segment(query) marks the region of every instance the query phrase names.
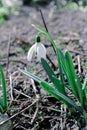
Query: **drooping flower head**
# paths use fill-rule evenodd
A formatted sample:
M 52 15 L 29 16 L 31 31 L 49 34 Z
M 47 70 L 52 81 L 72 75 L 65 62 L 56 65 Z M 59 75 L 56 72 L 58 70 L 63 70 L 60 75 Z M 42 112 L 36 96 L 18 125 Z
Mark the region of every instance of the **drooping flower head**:
M 34 53 L 37 55 L 37 60 L 40 61 L 42 57 L 43 58 L 46 59 L 46 50 L 45 46 L 41 43 L 40 36 L 37 36 L 36 39 L 36 41 L 34 45 L 31 45 L 33 46 L 29 49 L 27 57 L 28 61 L 31 61 Z

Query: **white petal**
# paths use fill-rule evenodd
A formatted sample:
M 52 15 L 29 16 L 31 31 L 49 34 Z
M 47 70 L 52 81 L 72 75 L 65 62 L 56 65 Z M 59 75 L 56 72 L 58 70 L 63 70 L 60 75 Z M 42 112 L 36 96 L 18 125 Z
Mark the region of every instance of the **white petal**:
M 36 50 L 36 44 L 35 44 L 29 49 L 27 57 L 28 61 L 32 61 L 31 60 L 33 56 L 33 54 Z
M 39 44 L 37 47 L 37 60 L 40 61 L 42 57 L 43 58 L 46 59 L 46 49 L 43 44 Z

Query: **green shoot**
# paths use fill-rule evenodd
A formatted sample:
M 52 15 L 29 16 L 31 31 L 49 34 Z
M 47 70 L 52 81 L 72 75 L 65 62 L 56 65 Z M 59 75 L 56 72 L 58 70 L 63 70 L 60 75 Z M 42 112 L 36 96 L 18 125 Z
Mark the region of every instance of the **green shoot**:
M 4 74 L 2 68 L 0 64 L 0 81 L 2 89 L 3 98 L 0 98 L 0 111 L 1 113 L 5 111 L 6 111 L 7 107 L 7 98 L 6 85 Z

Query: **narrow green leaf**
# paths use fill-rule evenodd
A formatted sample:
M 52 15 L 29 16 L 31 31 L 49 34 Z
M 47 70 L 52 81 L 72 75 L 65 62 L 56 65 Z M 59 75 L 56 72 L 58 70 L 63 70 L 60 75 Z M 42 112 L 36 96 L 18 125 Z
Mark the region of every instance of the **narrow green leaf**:
M 56 89 L 63 94 L 66 95 L 65 89 L 65 85 L 63 84 L 62 83 L 59 79 L 54 76 L 52 76 L 52 78 L 53 84 L 54 84 Z
M 3 98 L 0 98 L 0 111 L 2 114 L 4 110 L 3 103 Z
M 68 80 L 69 82 L 73 92 L 78 99 L 79 97 L 77 89 L 75 85 L 75 79 L 77 78 L 76 75 L 73 64 L 72 60 L 68 52 L 66 51 L 65 55 L 66 61 L 66 65 L 67 71 L 66 69 L 67 73 Z
M 0 64 L 0 74 L 1 82 L 2 86 L 1 84 L 2 88 L 3 98 L 3 108 L 7 108 L 7 98 L 6 85 L 4 74 L 2 68 Z
M 58 60 L 59 73 L 60 73 L 61 82 L 64 84 L 64 73 L 63 73 L 63 67 L 64 67 L 64 71 L 67 69 L 65 68 L 65 58 L 63 54 L 60 49 L 56 48 L 57 58 Z M 62 64 L 63 63 L 63 64 Z M 63 66 L 62 66 L 63 65 Z
M 81 107 L 77 106 L 71 99 L 59 92 L 47 83 L 43 81 L 39 84 L 47 91 L 47 92 L 57 99 L 61 98 L 61 100 L 64 104 L 64 100 L 66 104 L 67 102 L 66 106 L 67 105 L 69 104 L 72 108 L 73 107 L 77 110 L 82 113 L 82 111 Z M 71 108 L 69 107 L 68 105 L 69 109 Z
M 30 78 L 31 78 L 37 82 L 39 83 L 43 80 L 42 79 L 36 76 L 25 70 L 19 69 L 20 73 L 21 71 L 22 73 Z
M 62 65 L 64 72 L 71 87 L 72 91 L 77 98 L 79 99 L 78 91 L 75 85 L 77 85 L 75 83 L 75 79 L 77 79 L 77 78 L 74 68 L 73 64 L 72 59 L 67 51 L 65 54 L 65 58 L 64 56 L 60 49 L 57 49 L 57 52 L 59 56 L 61 65 Z
M 60 90 L 58 91 L 64 94 L 66 94 L 65 91 L 65 87 L 63 83 L 59 80 L 58 79 L 53 71 L 48 64 L 45 59 L 41 58 L 41 62 L 43 67 L 50 79 L 53 84 L 55 85 L 56 89 Z
M 68 80 L 71 86 L 73 92 L 80 102 L 82 105 L 83 103 L 83 94 L 82 87 L 81 83 L 76 74 L 73 63 L 72 59 L 68 51 L 65 53 L 66 63 L 67 70 Z
M 40 84 L 42 82 L 40 81 L 44 81 L 43 80 L 32 74 L 24 70 L 20 69 L 18 70 L 23 73 L 25 75 L 31 78 Z M 46 92 L 47 91 L 50 91 L 48 89 L 50 89 L 54 90 L 54 88 L 52 87 L 51 87 L 47 88 Z M 56 98 L 59 99 L 58 95 Z M 54 97 L 55 97 L 55 96 L 54 95 Z M 67 104 L 67 103 L 66 102 L 66 104 Z
M 77 79 L 79 78 L 75 79 L 75 84 L 78 91 L 79 99 L 80 102 L 82 107 L 84 106 L 85 100 L 86 96 L 85 98 L 85 93 L 82 89 L 82 86 L 79 79 Z
M 87 84 L 87 73 L 85 76 L 84 82 L 82 88 L 82 90 L 84 90 Z
M 4 110 L 1 104 L 0 107 L 0 112 L 3 113 L 4 111 Z
M 3 98 L 0 98 L 0 106 L 4 107 L 3 106 Z
M 52 76 L 56 77 L 56 75 L 55 74 L 51 68 L 48 64 L 46 60 L 42 58 L 41 59 L 41 63 L 44 69 L 52 82 L 54 82 L 52 80 Z
M 63 69 L 69 83 L 73 93 L 77 98 L 80 102 L 82 106 L 83 102 L 83 94 L 82 87 L 81 83 L 76 74 L 75 71 L 72 59 L 68 51 L 66 51 L 65 56 L 64 58 L 64 56 L 60 49 L 57 49 L 57 54 L 60 60 L 60 63 Z
M 59 96 L 55 93 L 54 92 L 56 89 L 52 86 L 47 83 L 48 82 L 42 81 L 40 84 L 44 90 L 52 96 L 59 100 L 61 100 L 61 97 Z M 66 107 L 67 105 L 70 109 L 71 106 L 68 102 L 62 99 L 62 101 L 65 105 L 66 103 Z

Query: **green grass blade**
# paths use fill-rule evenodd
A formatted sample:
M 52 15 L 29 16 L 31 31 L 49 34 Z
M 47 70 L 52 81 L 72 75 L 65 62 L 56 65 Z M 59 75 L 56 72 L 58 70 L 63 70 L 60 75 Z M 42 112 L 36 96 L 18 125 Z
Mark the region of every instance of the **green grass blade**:
M 3 98 L 0 98 L 0 104 L 3 108 Z
M 61 100 L 61 97 L 59 96 L 55 93 L 54 94 L 55 89 L 57 91 L 54 87 L 48 84 L 48 83 L 44 81 L 43 80 L 40 84 L 45 91 L 52 96 L 59 100 Z M 66 107 L 67 105 L 70 109 L 71 106 L 68 102 L 62 99 L 62 101 L 65 105 L 66 103 Z
M 31 78 L 40 84 L 42 81 L 45 82 L 43 80 L 32 74 L 24 70 L 20 69 L 18 70 L 23 73 L 25 75 Z M 50 86 L 49 89 L 55 90 L 53 89 L 56 89 Z M 59 99 L 58 95 L 57 94 L 56 98 Z M 68 107 L 69 104 L 68 104 L 64 101 Z M 50 92 L 50 94 L 51 94 L 51 93 Z M 54 95 L 54 97 L 55 97 L 55 96 Z
M 69 82 L 73 92 L 78 99 L 78 93 L 75 83 L 75 79 L 77 79 L 76 75 L 73 64 L 72 60 L 68 52 L 65 53 L 66 62 L 66 66 L 67 70 L 66 69 L 67 73 L 68 80 Z
M 84 82 L 82 88 L 82 90 L 84 90 L 87 84 L 87 73 L 85 76 Z
M 82 87 L 81 83 L 76 74 L 73 63 L 72 59 L 68 51 L 65 53 L 66 63 L 67 70 L 68 80 L 71 86 L 73 92 L 80 102 L 82 105 L 83 103 L 83 94 Z
M 43 80 L 42 79 L 36 76 L 25 70 L 19 69 L 20 73 L 21 71 L 22 73 L 30 78 L 31 78 L 37 82 L 39 83 Z
M 2 68 L 0 64 L 0 75 L 2 87 L 3 99 L 3 108 L 7 108 L 7 98 L 6 85 L 4 74 Z
M 82 107 L 84 107 L 86 97 L 85 93 L 82 89 L 82 86 L 79 79 L 77 78 L 75 81 L 76 87 L 78 91 L 79 99 L 80 102 Z
M 2 114 L 4 110 L 3 107 L 3 100 L 4 99 L 0 98 L 0 111 Z
M 81 100 L 79 98 L 78 88 L 77 90 L 75 79 L 77 79 L 77 78 L 74 67 L 71 56 L 70 56 L 68 52 L 65 53 L 65 58 L 64 56 L 60 49 L 57 49 L 57 52 L 60 59 L 60 63 L 63 69 L 69 83 L 71 87 L 73 93 L 77 98 L 77 99 Z M 81 93 L 82 93 L 82 92 L 81 91 Z M 82 97 L 81 96 L 81 98 L 82 98 Z
M 63 73 L 63 67 L 65 72 L 66 72 L 65 70 L 67 69 L 65 68 L 65 58 L 62 52 L 61 52 L 61 50 L 57 48 L 56 47 L 57 59 L 58 59 L 59 74 L 60 73 L 61 82 L 64 84 L 64 73 Z M 62 64 L 62 63 L 64 63 Z M 62 66 L 63 65 L 63 66 Z
M 62 83 L 59 79 L 54 76 L 52 76 L 52 78 L 53 84 L 54 84 L 56 89 L 63 94 L 66 95 L 65 89 L 65 85 L 63 84 Z
M 55 76 L 56 77 L 55 73 L 53 71 L 49 65 L 48 64 L 46 60 L 42 58 L 41 59 L 41 63 L 44 69 L 52 82 L 54 82 L 51 80 L 53 80 L 52 76 Z
M 50 79 L 53 84 L 55 85 L 56 89 L 60 90 L 58 91 L 64 94 L 67 94 L 65 92 L 65 88 L 63 82 L 62 84 L 60 80 L 58 80 L 58 79 L 53 71 L 48 64 L 45 59 L 41 58 L 41 62 L 43 67 Z
M 4 112 L 4 108 L 3 110 L 2 105 L 0 105 L 0 112 L 3 113 Z
M 80 113 L 82 113 L 82 110 L 81 107 L 77 106 L 71 99 L 59 92 L 47 83 L 43 81 L 40 84 L 48 93 L 51 94 L 53 97 L 55 97 L 56 99 L 59 99 L 60 98 L 63 103 L 65 103 L 66 105 L 68 105 L 69 108 L 70 110 L 70 106 L 75 108 L 76 110 L 78 110 Z M 66 103 L 67 103 L 67 104 Z

